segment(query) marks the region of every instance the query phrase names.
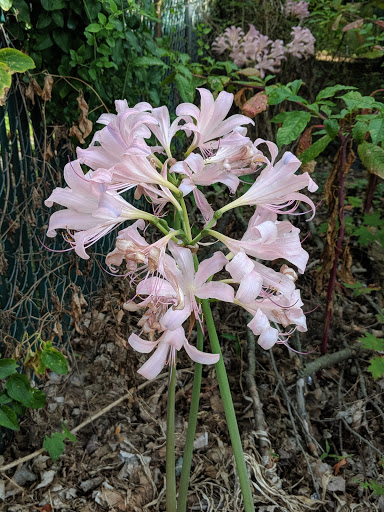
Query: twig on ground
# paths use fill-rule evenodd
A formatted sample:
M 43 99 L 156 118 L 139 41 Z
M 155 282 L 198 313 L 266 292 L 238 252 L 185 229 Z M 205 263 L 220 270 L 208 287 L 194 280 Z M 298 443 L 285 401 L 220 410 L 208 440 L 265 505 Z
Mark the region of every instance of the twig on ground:
M 256 364 L 256 357 L 255 352 L 256 342 L 253 333 L 250 329 L 247 329 L 247 341 L 248 369 L 245 373 L 245 375 L 249 393 L 252 399 L 253 404 L 256 433 L 259 444 L 263 457 L 268 457 L 269 461 L 269 450 L 271 446 L 267 431 L 267 426 L 263 411 L 263 405 L 260 399 L 255 378 Z M 244 317 L 247 323 L 252 319 L 251 315 L 248 313 L 244 313 Z
M 73 429 L 70 431 L 73 435 L 90 423 L 102 416 L 121 403 L 134 395 L 130 391 L 112 403 L 97 412 L 85 420 Z M 46 451 L 44 448 L 42 448 L 26 456 L 20 458 L 4 466 L 0 467 L 0 473 L 4 472 L 17 466 L 22 463 L 26 462 L 40 455 Z M 137 388 L 137 390 L 141 390 L 149 384 L 154 382 L 155 378 L 150 381 L 147 381 L 141 384 Z M 166 372 L 157 376 L 156 379 L 157 380 L 161 378 L 167 377 Z
M 313 361 L 309 363 L 303 368 L 299 372 L 299 377 L 307 377 L 316 373 L 321 370 L 335 365 L 347 359 L 354 357 L 358 354 L 360 350 L 364 349 L 361 343 L 357 343 L 349 347 L 341 350 L 337 352 L 319 357 Z

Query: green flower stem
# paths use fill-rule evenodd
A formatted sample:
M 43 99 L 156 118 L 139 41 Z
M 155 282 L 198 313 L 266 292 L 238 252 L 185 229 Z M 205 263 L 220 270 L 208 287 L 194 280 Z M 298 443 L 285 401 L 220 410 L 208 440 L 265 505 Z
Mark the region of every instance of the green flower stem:
M 176 486 L 175 463 L 175 436 L 174 432 L 175 428 L 175 392 L 176 370 L 175 365 L 171 363 L 169 371 L 170 373 L 170 377 L 168 390 L 167 409 L 166 443 L 166 512 L 176 512 Z
M 183 219 L 182 217 L 183 225 L 186 234 L 189 239 L 189 242 L 192 241 L 192 237 L 190 225 L 187 211 L 185 202 L 183 198 L 182 199 L 181 197 L 180 202 L 182 209 Z
M 202 308 L 206 323 L 211 345 L 212 351 L 214 353 L 220 354 L 220 358 L 215 367 L 229 432 L 234 453 L 243 499 L 245 512 L 255 512 L 253 499 L 245 462 L 241 440 L 232 399 L 228 380 L 219 342 L 210 306 L 209 300 L 205 298 L 202 302 Z
M 193 448 L 196 430 L 197 418 L 199 406 L 202 374 L 202 364 L 195 363 L 194 377 L 192 395 L 188 420 L 185 448 L 184 448 L 182 469 L 179 486 L 179 490 L 177 512 L 186 512 L 189 481 L 193 452 Z M 197 350 L 203 350 L 203 334 L 199 323 L 197 323 Z

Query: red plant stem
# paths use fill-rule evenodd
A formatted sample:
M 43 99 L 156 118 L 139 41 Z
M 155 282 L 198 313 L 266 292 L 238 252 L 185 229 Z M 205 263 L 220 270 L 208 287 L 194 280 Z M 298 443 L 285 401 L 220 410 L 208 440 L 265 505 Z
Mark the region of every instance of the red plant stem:
M 365 201 L 364 206 L 364 213 L 368 214 L 372 206 L 373 198 L 376 188 L 378 184 L 378 176 L 372 173 L 370 173 L 368 184 Z
M 334 289 L 335 288 L 337 272 L 339 257 L 341 253 L 345 230 L 344 209 L 344 189 L 345 177 L 344 173 L 345 169 L 348 138 L 339 134 L 342 146 L 340 163 L 339 176 L 338 204 L 339 208 L 339 228 L 338 237 L 335 249 L 334 261 L 330 276 L 327 293 L 325 319 L 323 337 L 321 348 L 321 352 L 324 356 L 327 351 L 329 331 L 332 313 L 332 305 Z

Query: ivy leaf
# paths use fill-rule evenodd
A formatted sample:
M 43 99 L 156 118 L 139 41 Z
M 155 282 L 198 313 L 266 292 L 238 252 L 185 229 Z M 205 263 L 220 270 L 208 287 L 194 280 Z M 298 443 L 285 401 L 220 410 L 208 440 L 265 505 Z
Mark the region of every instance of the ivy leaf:
M 363 164 L 370 172 L 375 174 L 384 179 L 384 149 L 371 143 L 366 142 L 362 142 L 358 147 L 358 153 L 361 160 Z
M 4 11 L 8 11 L 12 6 L 12 0 L 0 0 L 0 8 L 4 10 Z
M 375 380 L 384 376 L 384 356 L 377 356 L 375 357 L 370 359 L 370 365 L 368 368 L 368 370 L 372 375 Z
M 10 48 L 4 48 L 0 50 L 0 62 L 6 65 L 10 70 L 11 75 L 16 72 L 22 73 L 29 69 L 35 68 L 35 64 L 32 58 L 18 50 Z
M 336 92 L 343 90 L 356 89 L 356 87 L 350 86 L 346 86 L 338 84 L 334 86 L 328 87 L 319 92 L 317 96 L 316 97 L 316 101 L 319 101 L 323 99 L 333 97 Z
M 325 135 L 314 143 L 306 150 L 298 156 L 302 163 L 305 164 L 315 159 L 318 155 L 324 151 L 324 150 L 332 140 L 332 139 L 329 135 Z
M 364 337 L 360 338 L 358 338 L 358 342 L 359 341 L 363 344 L 364 348 L 373 350 L 378 351 L 383 351 L 384 349 L 384 339 L 380 338 L 377 338 L 370 333 L 366 332 Z
M 278 146 L 289 144 L 289 143 L 298 138 L 305 129 L 307 125 L 311 118 L 311 114 L 309 112 L 299 111 L 293 111 L 288 113 L 285 117 L 282 127 L 278 129 L 277 136 L 277 142 Z
M 66 437 L 63 433 L 59 432 L 55 432 L 51 437 L 46 436 L 43 443 L 43 447 L 49 454 L 54 463 L 56 462 L 60 456 L 64 453 L 65 448 L 64 441 Z
M 18 22 L 24 22 L 29 24 L 31 23 L 30 16 L 30 11 L 29 7 L 25 1 L 23 0 L 13 0 L 12 4 L 12 8 L 14 12 L 17 11 L 17 18 Z
M 10 407 L 6 406 L 0 406 L 0 426 L 2 426 L 11 430 L 18 430 L 20 429 L 16 414 Z
M 14 374 L 9 377 L 6 384 L 6 388 L 9 396 L 14 400 L 21 403 L 23 406 L 31 408 L 40 408 L 44 406 L 46 401 L 45 394 L 41 391 L 36 389 L 32 389 L 30 385 L 29 381 L 26 375 L 22 374 Z
M 41 354 L 41 359 L 44 365 L 56 373 L 63 375 L 68 373 L 68 366 L 67 361 L 63 354 L 61 354 L 58 350 L 51 346 L 47 343 L 43 350 Z
M 0 360 L 0 378 L 5 378 L 15 373 L 16 373 L 17 361 L 13 359 L 5 358 L 1 359 Z

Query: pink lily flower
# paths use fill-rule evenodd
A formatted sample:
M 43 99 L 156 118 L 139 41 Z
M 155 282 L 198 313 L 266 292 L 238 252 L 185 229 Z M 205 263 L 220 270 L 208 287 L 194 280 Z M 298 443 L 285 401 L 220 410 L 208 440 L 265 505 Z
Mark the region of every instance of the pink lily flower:
M 157 341 L 148 341 L 139 337 L 135 334 L 130 335 L 128 342 L 136 351 L 143 353 L 148 353 L 156 348 L 155 352 L 137 372 L 147 379 L 153 379 L 158 375 L 166 364 L 175 364 L 175 354 L 176 350 L 180 350 L 183 346 L 187 353 L 192 360 L 198 363 L 205 364 L 214 364 L 218 362 L 219 358 L 219 354 L 208 354 L 201 351 L 189 344 L 182 326 L 172 330 L 165 330 Z
M 95 171 L 91 179 L 98 183 L 107 184 L 109 189 L 124 191 L 138 185 L 158 185 L 161 187 L 165 187 L 177 194 L 179 194 L 178 188 L 168 181 L 163 173 L 158 172 L 146 157 L 136 156 L 125 154 L 121 156 L 120 161 L 111 168 L 100 168 Z M 174 202 L 176 207 L 180 208 L 177 202 Z
M 244 295 L 239 296 L 240 287 L 237 293 L 236 298 L 242 302 L 251 302 L 259 296 L 264 297 L 268 296 L 274 293 L 290 298 L 295 290 L 294 280 L 287 273 L 287 269 L 283 265 L 281 273 L 251 259 L 243 252 L 239 252 L 234 257 L 226 266 L 226 269 L 230 274 L 235 283 L 239 283 L 242 287 L 241 291 L 246 290 L 245 285 L 250 289 L 247 292 L 247 300 Z
M 174 279 L 172 281 L 155 277 L 149 278 L 139 283 L 137 290 L 137 295 L 146 295 L 157 298 L 163 303 L 167 303 L 171 306 L 161 319 L 161 323 L 164 328 L 173 331 L 182 325 L 193 312 L 199 321 L 200 308 L 197 304 L 196 297 L 202 299 L 213 298 L 228 302 L 233 302 L 234 296 L 233 288 L 228 284 L 217 282 L 206 282 L 212 275 L 222 270 L 224 266 L 228 261 L 222 252 L 217 252 L 211 257 L 200 263 L 197 271 L 195 273 L 192 253 L 189 249 L 181 247 L 170 241 L 169 247 L 175 261 L 173 268 L 168 267 L 168 272 L 173 274 Z M 177 289 L 174 288 L 177 283 Z
M 194 138 L 190 147 L 187 152 L 188 154 L 198 147 L 204 155 L 211 150 L 218 148 L 219 142 L 215 140 L 229 134 L 241 125 L 248 124 L 255 124 L 252 120 L 246 116 L 237 114 L 225 119 L 233 103 L 233 94 L 222 91 L 215 101 L 211 92 L 206 89 L 198 88 L 201 98 L 201 109 L 190 103 L 182 103 L 177 108 L 175 113 L 179 116 L 190 116 L 196 120 L 196 124 L 191 122 L 184 125 L 180 128 L 194 132 Z M 223 144 L 223 139 L 220 143 Z
M 105 169 L 109 169 L 121 161 L 123 155 L 128 154 L 144 157 L 151 154 L 151 149 L 146 143 L 144 139 L 152 137 L 149 127 L 159 124 L 158 122 L 150 113 L 142 112 L 132 109 L 126 108 L 117 115 L 111 114 L 103 114 L 98 121 L 108 125 L 96 132 L 90 145 L 87 149 L 77 148 L 77 155 L 81 162 L 95 170 L 100 168 Z M 96 141 L 99 145 L 95 145 Z
M 289 221 L 277 222 L 277 214 L 262 207 L 258 206 L 254 214 L 249 221 L 248 227 L 241 240 L 237 240 L 233 239 L 213 230 L 209 230 L 208 233 L 215 237 L 226 245 L 227 248 L 233 253 L 243 252 L 248 255 L 256 258 L 271 261 L 281 258 L 285 259 L 297 266 L 300 273 L 304 272 L 309 256 L 307 252 L 302 248 L 299 236 L 300 230 L 292 225 Z
M 119 196 L 105 191 L 105 186 L 92 182 L 93 170 L 84 175 L 80 164 L 77 160 L 66 164 L 64 171 L 64 179 L 69 186 L 65 188 L 56 188 L 45 202 L 45 206 L 52 207 L 56 203 L 67 208 L 56 212 L 51 215 L 47 234 L 48 237 L 55 237 L 58 229 L 66 229 L 71 237 L 68 241 L 82 259 L 90 259 L 85 250 L 124 221 L 131 219 L 141 219 L 151 220 L 153 215 L 137 209 Z M 76 233 L 69 232 L 76 229 Z
M 255 182 L 245 194 L 234 201 L 221 208 L 222 213 L 237 207 L 253 205 L 262 205 L 266 208 L 277 213 L 291 213 L 296 210 L 299 201 L 303 201 L 309 205 L 313 212 L 312 219 L 315 213 L 315 206 L 311 199 L 302 194 L 298 193 L 297 190 L 307 187 L 310 192 L 316 191 L 318 187 L 307 172 L 299 175 L 294 174 L 300 168 L 301 162 L 291 153 L 286 151 L 281 160 L 274 165 L 267 165 L 261 172 Z M 284 210 L 287 206 L 291 206 L 290 210 Z
M 183 128 L 178 124 L 183 120 L 186 122 L 191 122 L 191 117 L 178 117 L 171 123 L 168 109 L 164 106 L 160 107 L 152 110 L 152 116 L 157 120 L 157 124 L 151 123 L 150 128 L 152 132 L 155 136 L 159 142 L 169 158 L 172 158 L 171 150 L 170 148 L 172 139 L 177 132 Z
M 214 183 L 223 183 L 229 187 L 232 193 L 234 193 L 239 183 L 239 179 L 233 174 L 223 169 L 221 165 L 213 165 L 215 164 L 206 165 L 202 156 L 197 154 L 192 153 L 182 162 L 178 162 L 171 167 L 170 172 L 175 172 L 186 176 L 179 186 L 179 190 L 182 191 L 184 196 L 188 195 L 192 191 L 197 205 L 201 212 L 206 222 L 209 222 L 213 217 L 214 212 L 206 199 L 204 194 L 197 188 L 197 185 L 208 186 Z

